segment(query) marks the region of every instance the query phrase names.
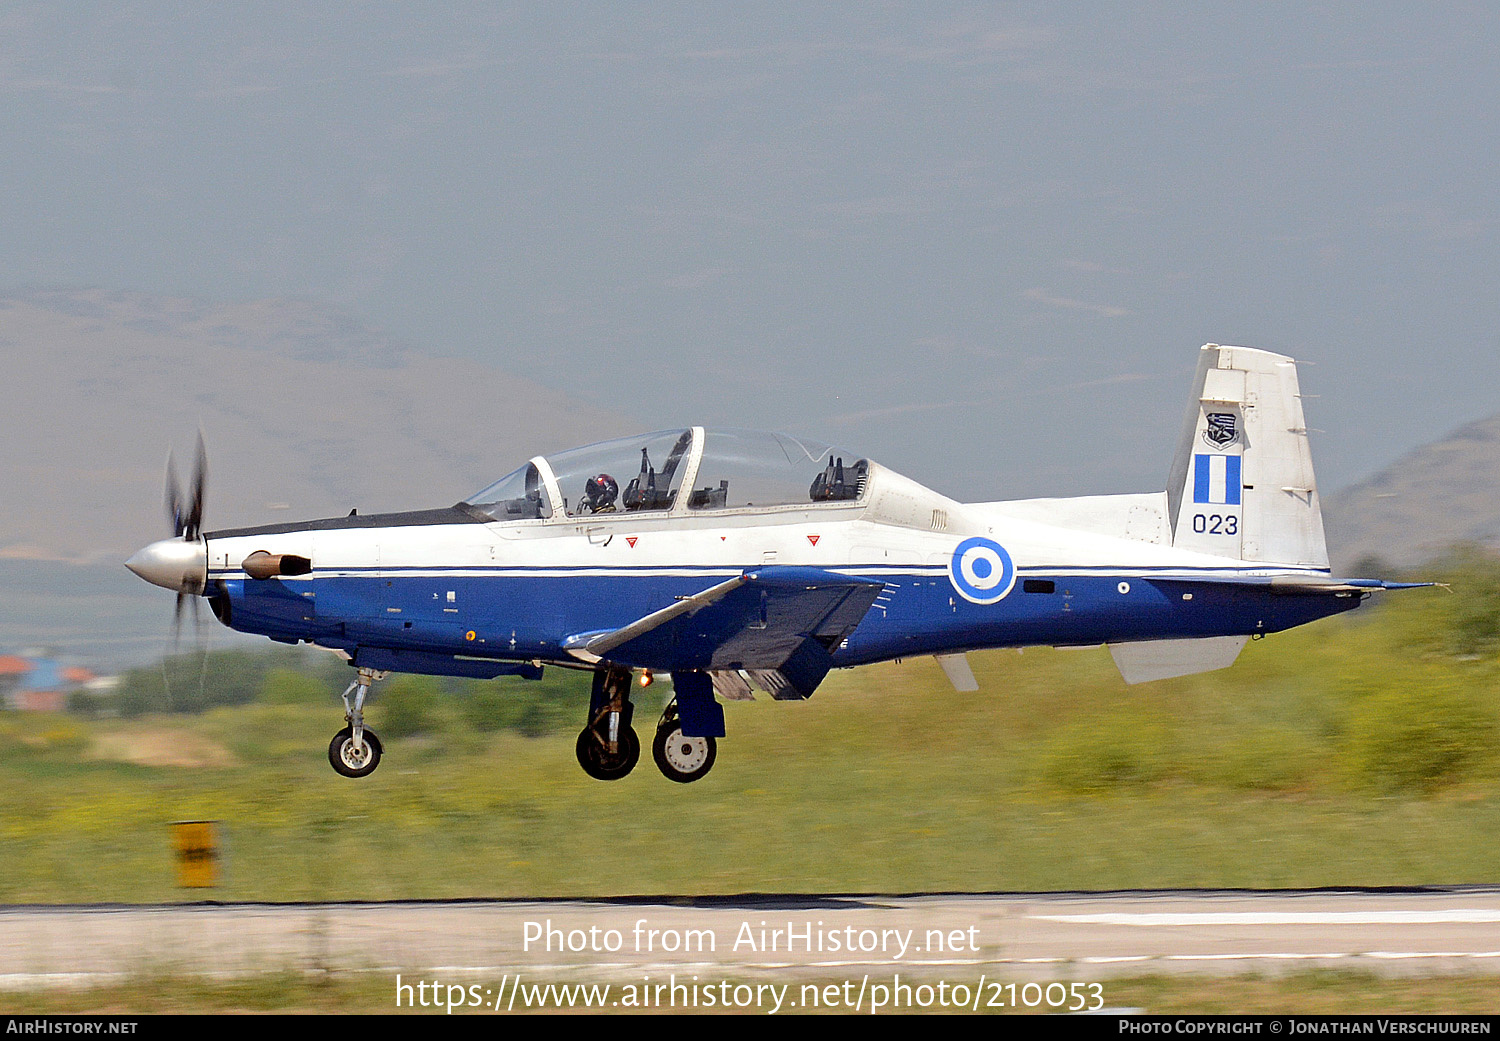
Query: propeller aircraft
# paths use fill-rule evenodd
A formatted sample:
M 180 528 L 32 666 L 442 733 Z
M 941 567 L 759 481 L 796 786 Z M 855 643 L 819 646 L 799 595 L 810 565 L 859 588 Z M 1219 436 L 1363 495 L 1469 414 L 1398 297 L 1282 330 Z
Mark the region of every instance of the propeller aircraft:
M 223 625 L 286 643 L 306 642 L 341 653 L 357 673 L 343 694 L 346 724 L 329 744 L 330 763 L 344 777 L 368 776 L 384 754 L 362 711 L 371 686 L 390 672 L 481 678 L 538 676 L 549 666 L 591 670 L 593 694 L 575 749 L 583 770 L 602 781 L 623 778 L 639 761 L 630 687 L 667 672 L 675 693 L 655 727 L 653 759 L 667 779 L 689 783 L 709 773 L 725 730 L 721 699 L 750 700 L 756 687 L 777 700 L 810 698 L 830 669 L 932 654 L 956 689 L 978 689 L 965 653 L 984 648 L 1105 644 L 1129 684 L 1229 667 L 1247 640 L 1354 608 L 1373 591 L 1413 585 L 1331 577 L 1294 361 L 1265 350 L 1207 344 L 1200 350 L 1191 398 L 1164 491 L 961 504 L 853 453 L 780 434 L 695 427 L 615 440 L 531 460 L 492 485 L 449 508 L 202 531 L 206 465 L 200 441 L 191 490 L 184 496 L 169 465 L 167 501 L 174 536 L 142 548 L 125 566 L 184 599 L 202 596 Z

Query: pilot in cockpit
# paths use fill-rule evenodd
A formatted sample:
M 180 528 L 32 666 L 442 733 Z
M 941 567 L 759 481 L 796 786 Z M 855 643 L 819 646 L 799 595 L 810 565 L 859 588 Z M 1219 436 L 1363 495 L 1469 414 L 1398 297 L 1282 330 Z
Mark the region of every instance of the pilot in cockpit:
M 587 479 L 583 499 L 583 505 L 586 512 L 594 514 L 615 512 L 618 493 L 618 486 L 613 477 L 606 473 L 602 473 Z

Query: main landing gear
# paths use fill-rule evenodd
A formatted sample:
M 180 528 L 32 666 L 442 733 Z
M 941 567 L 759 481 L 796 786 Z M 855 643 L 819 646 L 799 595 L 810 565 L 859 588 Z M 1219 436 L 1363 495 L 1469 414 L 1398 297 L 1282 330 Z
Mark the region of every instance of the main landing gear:
M 682 732 L 682 725 L 678 715 L 677 704 L 675 698 L 666 708 L 658 724 L 653 745 L 653 757 L 661 773 L 670 780 L 681 783 L 689 783 L 703 777 L 711 770 L 716 758 L 716 738 L 711 736 L 687 737 Z
M 363 706 L 371 685 L 386 676 L 385 672 L 361 667 L 356 678 L 343 693 L 342 697 L 346 711 L 345 718 L 349 725 L 335 735 L 329 746 L 329 760 L 334 770 L 345 777 L 356 778 L 368 776 L 379 764 L 383 751 L 380 741 L 374 732 L 365 728 L 363 718 Z M 350 702 L 350 693 L 354 694 L 354 703 Z
M 639 739 L 631 726 L 633 707 L 629 699 L 631 674 L 628 670 L 606 669 L 595 671 L 588 725 L 579 734 L 576 746 L 577 761 L 589 776 L 599 780 L 616 780 L 629 774 L 638 762 L 640 751 Z
M 714 733 L 723 734 L 722 710 L 714 702 L 708 677 L 701 673 L 673 673 L 678 696 L 669 703 L 657 725 L 652 747 L 653 758 L 662 774 L 673 782 L 688 783 L 706 776 L 716 760 L 717 742 Z M 586 774 L 598 780 L 617 780 L 631 773 L 640 758 L 640 742 L 631 724 L 634 709 L 629 699 L 632 673 L 625 669 L 612 668 L 595 671 L 588 723 L 579 734 L 575 753 Z M 679 712 L 680 698 L 697 709 L 696 726 L 686 728 L 701 736 L 686 736 Z

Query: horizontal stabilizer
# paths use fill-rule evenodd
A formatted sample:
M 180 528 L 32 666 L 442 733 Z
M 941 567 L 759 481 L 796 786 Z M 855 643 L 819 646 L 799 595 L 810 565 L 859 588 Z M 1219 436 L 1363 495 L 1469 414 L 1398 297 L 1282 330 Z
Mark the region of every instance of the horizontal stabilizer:
M 1194 579 L 1199 582 L 1243 587 L 1250 586 L 1265 588 L 1274 594 L 1292 596 L 1351 595 L 1383 590 L 1399 590 L 1431 587 L 1439 584 L 1431 582 L 1388 582 L 1376 579 L 1348 578 L 1333 578 L 1323 572 L 1288 575 L 1232 575 L 1202 576 Z
M 1301 577 L 1297 576 L 1275 576 L 1270 581 L 1271 592 L 1293 595 L 1331 595 L 1369 592 L 1376 590 L 1395 590 L 1430 587 L 1437 584 L 1429 582 L 1404 583 L 1400 582 L 1386 582 L 1374 579 L 1336 579 L 1320 576 Z
M 1110 652 L 1126 683 L 1133 684 L 1218 670 L 1230 666 L 1248 640 L 1248 636 L 1224 636 L 1204 638 L 1134 642 L 1109 645 Z

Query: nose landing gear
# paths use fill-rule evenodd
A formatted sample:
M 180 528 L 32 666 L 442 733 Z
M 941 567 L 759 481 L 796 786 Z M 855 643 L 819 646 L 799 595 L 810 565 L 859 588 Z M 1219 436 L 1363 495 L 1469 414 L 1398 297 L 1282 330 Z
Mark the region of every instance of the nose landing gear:
M 334 770 L 342 776 L 356 778 L 368 776 L 379 764 L 383 751 L 380 741 L 374 732 L 365 728 L 363 718 L 363 706 L 371 685 L 386 676 L 385 672 L 361 667 L 356 678 L 343 693 L 342 697 L 346 711 L 345 718 L 349 725 L 335 735 L 329 746 L 329 760 Z M 355 696 L 352 706 L 350 700 L 351 692 Z
M 353 778 L 368 776 L 379 764 L 383 751 L 382 745 L 373 731 L 364 730 L 361 741 L 356 744 L 352 727 L 346 727 L 335 735 L 329 745 L 329 759 L 334 770 L 343 776 Z

